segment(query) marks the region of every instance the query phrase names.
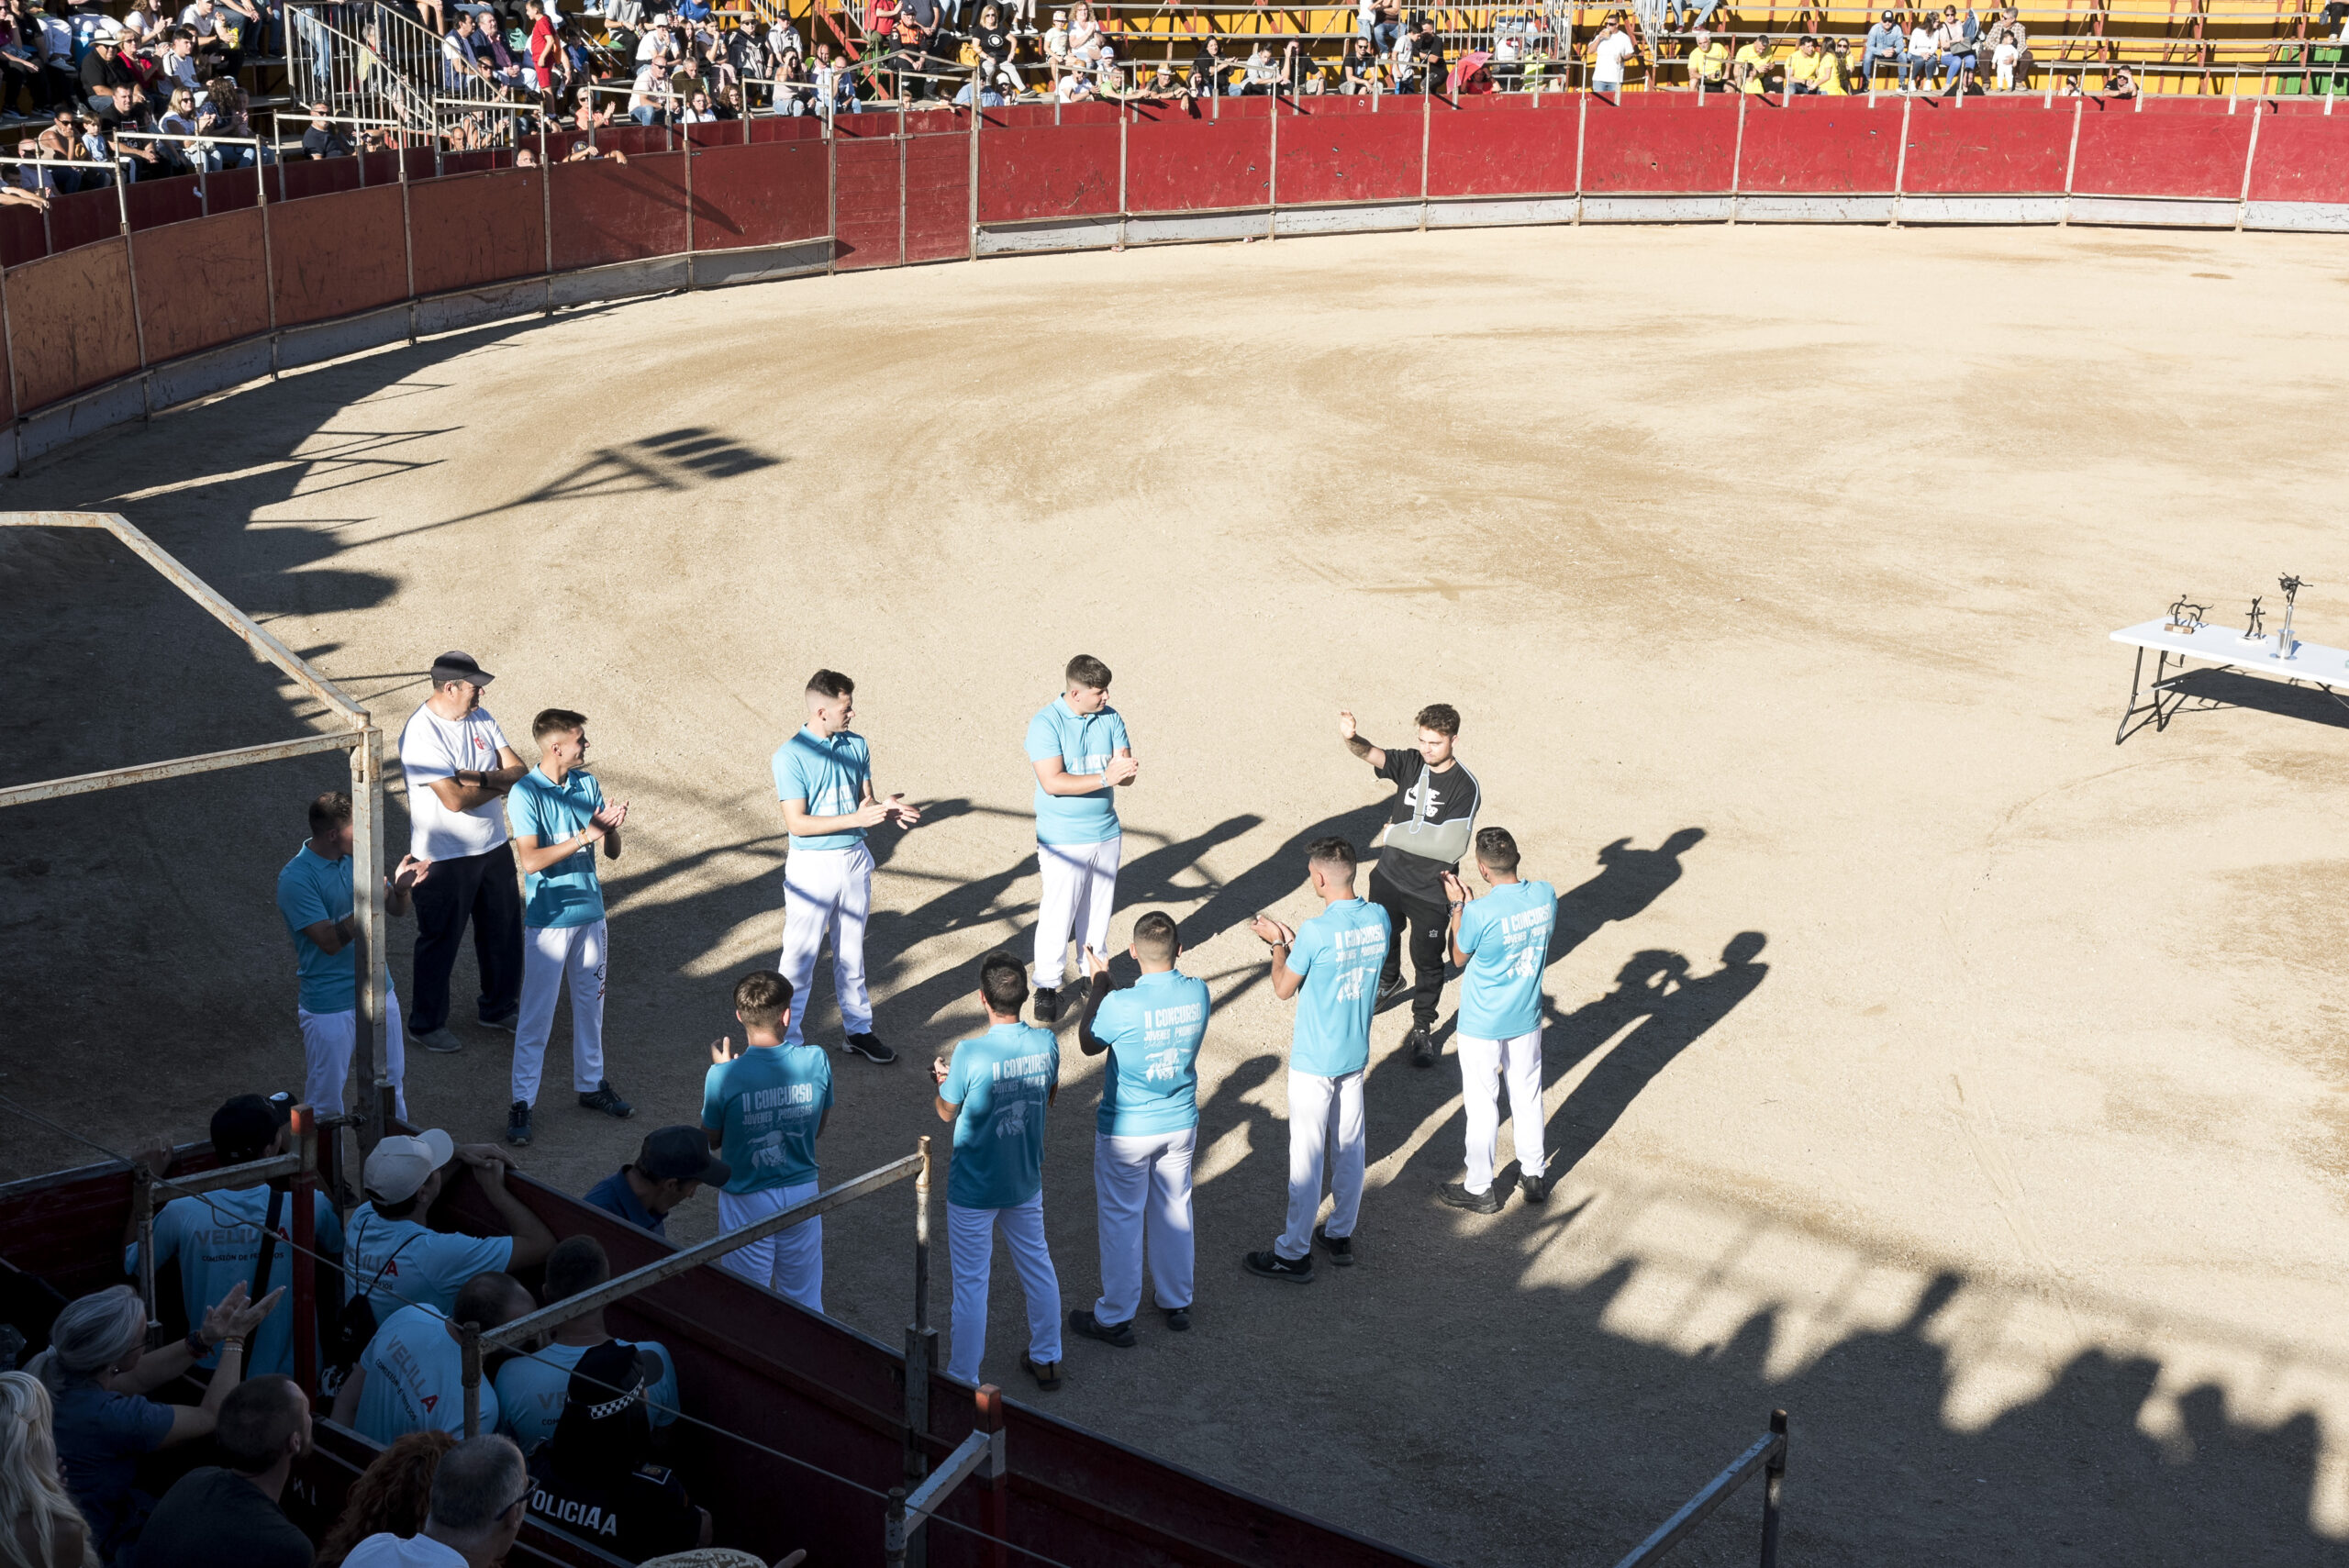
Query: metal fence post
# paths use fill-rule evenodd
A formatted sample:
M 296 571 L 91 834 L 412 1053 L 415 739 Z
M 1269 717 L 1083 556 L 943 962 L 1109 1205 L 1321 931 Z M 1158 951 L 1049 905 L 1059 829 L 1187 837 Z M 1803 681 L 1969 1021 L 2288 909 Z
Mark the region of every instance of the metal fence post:
M 384 833 L 381 761 L 381 731 L 370 724 L 351 753 L 353 833 L 354 971 L 359 983 L 352 1073 L 362 1095 L 360 1130 L 362 1153 L 371 1152 L 383 1135 L 391 1108 L 386 1032 L 386 971 L 383 938 L 385 923 L 383 863 Z
M 991 1539 L 989 1559 L 992 1568 L 1008 1568 L 1008 1466 L 1000 1462 L 991 1462 L 985 1475 L 987 1485 L 981 1495 L 982 1524 Z M 1000 1455 L 1005 1418 L 1002 1390 L 994 1385 L 985 1385 L 977 1391 L 975 1429 L 991 1435 L 996 1454 Z
M 1782 1493 L 1787 1456 L 1787 1412 L 1783 1409 L 1775 1409 L 1770 1417 L 1769 1430 L 1779 1440 L 1777 1448 L 1765 1468 L 1761 1568 L 1777 1568 L 1782 1507 Z
M 142 319 L 139 306 L 139 290 L 132 232 L 128 215 L 127 192 L 130 177 L 128 159 L 117 155 L 114 174 L 117 197 L 120 233 L 123 239 L 129 300 L 141 375 L 142 417 L 151 417 L 153 410 L 151 387 Z
M 293 1124 L 302 1167 L 290 1184 L 292 1258 L 291 1262 L 294 1376 L 306 1396 L 315 1399 L 318 1389 L 315 1196 L 318 1169 L 317 1112 L 315 1106 L 301 1104 L 293 1108 Z
M 480 1435 L 480 1396 L 482 1364 L 479 1324 L 469 1321 L 460 1326 L 462 1361 L 462 1402 L 463 1437 L 470 1439 Z
M 888 1568 L 906 1568 L 907 1558 L 906 1536 L 906 1488 L 896 1486 L 888 1493 L 885 1507 L 885 1562 Z
M 905 1418 L 904 1476 L 908 1488 L 919 1483 L 929 1473 L 928 1440 L 930 1376 L 935 1362 L 937 1333 L 929 1322 L 931 1197 L 931 1140 L 927 1134 L 917 1140 L 921 1164 L 915 1182 L 914 1318 L 907 1331 L 905 1367 Z M 912 1550 L 923 1553 L 927 1549 L 918 1542 Z M 903 1492 L 897 1495 L 901 1511 Z
M 133 1186 L 132 1200 L 139 1252 L 139 1285 L 147 1321 L 147 1340 L 150 1345 L 160 1322 L 156 1308 L 156 1265 L 154 1252 L 154 1174 L 145 1164 L 134 1162 L 131 1168 Z

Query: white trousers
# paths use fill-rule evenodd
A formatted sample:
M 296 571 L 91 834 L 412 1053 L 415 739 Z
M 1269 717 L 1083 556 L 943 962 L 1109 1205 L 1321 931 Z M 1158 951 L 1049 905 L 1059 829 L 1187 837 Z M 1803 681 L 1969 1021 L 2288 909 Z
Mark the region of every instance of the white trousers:
M 1506 1078 L 1517 1154 L 1523 1176 L 1539 1176 L 1544 1173 L 1542 1028 L 1500 1041 L 1459 1036 L 1455 1043 L 1462 1073 L 1466 1131 L 1465 1189 L 1472 1194 L 1482 1194 L 1490 1189 L 1494 1178 L 1498 1126 L 1497 1091 L 1500 1080 Z
M 822 1217 L 818 1215 L 770 1237 L 738 1248 L 719 1260 L 719 1265 L 749 1282 L 770 1290 L 811 1311 L 822 1314 Z M 736 1195 L 721 1190 L 717 1196 L 719 1231 L 731 1231 L 816 1196 L 820 1184 L 811 1182 Z
M 319 1116 L 340 1115 L 345 1109 L 345 1089 L 355 1049 L 358 1017 L 357 1009 L 320 1015 L 297 1007 L 297 1021 L 304 1047 L 306 1067 L 305 1099 Z M 405 1121 L 408 1117 L 404 1094 L 405 1047 L 403 1018 L 395 992 L 387 982 L 385 991 L 385 1065 L 394 1092 L 395 1114 Z
M 802 1044 L 812 978 L 819 952 L 828 937 L 832 947 L 837 999 L 847 1034 L 870 1033 L 873 1020 L 865 975 L 864 947 L 874 861 L 861 841 L 848 848 L 827 851 L 791 850 L 785 864 L 785 931 L 777 968 L 794 988 L 785 1044 Z
M 1106 1324 L 1128 1323 L 1139 1310 L 1146 1244 L 1154 1304 L 1163 1310 L 1189 1307 L 1193 1301 L 1194 1251 L 1192 1168 L 1196 1129 L 1177 1131 L 1141 1135 L 1097 1135 L 1095 1164 L 1102 1293 L 1094 1308 L 1095 1318 Z
M 1021 1204 L 1004 1209 L 970 1208 L 948 1203 L 949 1253 L 953 1278 L 953 1303 L 948 1370 L 953 1376 L 976 1384 L 984 1357 L 994 1238 L 999 1231 L 1008 1246 L 1023 1291 L 1029 1322 L 1029 1355 L 1038 1365 L 1058 1362 L 1062 1353 L 1060 1292 L 1043 1231 L 1041 1192 Z
M 524 929 L 523 975 L 512 1068 L 512 1099 L 534 1106 L 540 1091 L 543 1056 L 550 1038 L 558 995 L 567 979 L 570 985 L 574 1088 L 579 1093 L 594 1093 L 604 1078 L 602 1039 L 607 954 L 607 924 L 602 918 L 583 926 Z
M 1330 1184 L 1335 1203 L 1325 1230 L 1334 1240 L 1350 1237 L 1357 1222 L 1366 1162 L 1363 1071 L 1330 1078 L 1292 1071 L 1287 1073 L 1289 1131 L 1289 1168 L 1286 1226 L 1274 1248 L 1280 1256 L 1292 1261 L 1308 1256 L 1322 1191 L 1325 1151 L 1329 1153 Z M 1336 1125 L 1334 1148 L 1329 1142 L 1333 1114 Z
M 1072 939 L 1108 958 L 1106 950 L 1122 843 L 1121 835 L 1090 845 L 1038 844 L 1041 887 L 1035 947 L 1033 983 L 1037 987 L 1056 988 L 1061 984 Z

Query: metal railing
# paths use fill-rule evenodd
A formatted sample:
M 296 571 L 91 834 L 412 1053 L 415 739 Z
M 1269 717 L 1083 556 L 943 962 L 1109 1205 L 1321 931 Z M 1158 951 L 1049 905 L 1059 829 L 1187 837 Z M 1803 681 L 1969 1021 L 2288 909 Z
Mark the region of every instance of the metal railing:
M 1777 1568 L 1788 1438 L 1787 1412 L 1781 1408 L 1771 1413 L 1768 1431 L 1698 1492 L 1637 1547 L 1618 1562 L 1614 1568 L 1646 1568 L 1663 1560 L 1717 1508 L 1758 1472 L 1765 1476 L 1760 1560 L 1761 1568 Z
M 327 102 L 333 110 L 363 119 L 387 119 L 409 129 L 438 133 L 445 124 L 444 100 L 485 106 L 509 100 L 499 90 L 471 73 L 455 71 L 448 64 L 441 38 L 391 6 L 380 3 L 345 4 L 314 0 L 285 7 L 289 88 L 306 107 Z

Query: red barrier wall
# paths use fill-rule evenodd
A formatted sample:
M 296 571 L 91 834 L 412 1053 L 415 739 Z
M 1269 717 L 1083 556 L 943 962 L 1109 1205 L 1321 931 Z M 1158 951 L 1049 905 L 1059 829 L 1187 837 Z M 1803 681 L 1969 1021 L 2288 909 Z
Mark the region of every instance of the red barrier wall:
M 2349 203 L 2349 117 L 2270 114 L 2261 119 L 2250 195 L 2251 200 Z
M 127 307 L 130 278 L 125 241 L 118 237 L 31 262 L 11 272 L 6 280 L 12 352 L 22 406 L 32 408 L 139 369 L 137 329 Z
M 1127 186 L 1129 212 L 1168 213 L 1263 206 L 1270 200 L 1270 128 L 1260 118 L 1245 118 L 1235 113 L 1222 119 L 1191 118 L 1180 106 L 1154 106 L 1140 109 L 1127 131 Z M 1264 100 L 1225 100 L 1229 103 L 1260 103 Z
M 1904 192 L 1920 195 L 1968 194 L 2059 195 L 2064 191 L 2076 110 L 2070 106 L 2025 113 L 1982 114 L 1977 108 L 1953 108 L 1945 101 L 1912 100 L 1908 124 L 1908 154 L 1901 183 Z
M 1896 103 L 1870 108 L 1864 98 L 1808 97 L 1776 109 L 1750 100 L 1746 108 L 1736 183 L 1742 194 L 1891 194 L 1899 161 L 1902 110 Z
M 1690 95 L 1669 95 L 1670 107 L 1630 108 L 1643 98 L 1665 99 L 1666 95 L 1624 95 L 1621 106 L 1593 95 L 1583 120 L 1582 187 L 1586 195 L 1723 193 L 1730 191 L 1736 153 L 1736 106 L 1723 95 L 1709 95 L 1701 109 Z
M 937 128 L 935 134 L 914 134 L 905 140 L 905 260 L 907 263 L 968 257 L 972 252 L 969 110 L 953 111 L 954 127 L 941 124 L 950 117 L 938 111 L 922 115 L 919 123 Z
M 295 201 L 271 207 L 270 217 L 277 318 L 281 327 L 327 319 L 386 305 L 407 297 L 407 277 L 400 192 L 395 186 L 348 191 L 332 198 Z
M 2072 191 L 2076 194 L 2237 199 L 2242 192 L 2252 117 L 2183 113 L 2145 114 L 2113 105 L 2099 108 L 2093 100 L 2083 100 Z
M 11 205 L 0 208 L 0 267 L 14 268 L 49 253 L 43 214 L 26 206 Z
M 1378 111 L 1370 113 L 1371 99 L 1359 97 L 1300 101 L 1300 110 L 1280 114 L 1275 194 L 1281 205 L 1415 199 L 1421 194 L 1421 142 L 1427 132 L 1422 108 L 1408 98 L 1380 98 Z
M 545 193 L 539 170 L 509 170 L 415 183 L 408 190 L 415 286 L 418 295 L 429 295 L 540 273 L 546 269 Z
M 262 212 L 250 208 L 204 217 L 136 235 L 131 249 L 147 360 L 152 364 L 268 330 L 271 322 Z
M 891 139 L 839 139 L 834 143 L 836 202 L 834 218 L 836 265 L 841 270 L 898 265 L 901 260 L 901 169 L 898 145 Z M 882 117 L 859 116 L 847 118 L 876 119 Z
M 208 210 L 215 214 L 255 206 L 257 202 L 258 171 L 248 169 L 212 174 L 206 177 L 204 186 Z
M 201 217 L 206 210 L 197 178 L 192 174 L 163 179 L 136 181 L 126 189 L 128 217 L 133 231 Z
M 696 150 L 693 155 L 691 188 L 693 193 L 692 247 L 698 251 L 774 244 L 819 237 L 827 231 L 827 174 L 825 149 L 819 140 L 796 140 Z
M 1428 133 L 1428 192 L 1431 196 L 1570 195 L 1575 191 L 1580 121 L 1578 99 L 1563 95 L 1477 96 L 1461 100 L 1457 107 L 1442 98 L 1432 99 Z
M 361 164 L 356 156 L 278 163 L 271 172 L 270 194 L 273 200 L 288 201 L 358 188 L 362 182 Z
M 50 250 L 52 254 L 119 235 L 121 207 L 114 189 L 107 187 L 52 198 L 49 213 Z
M 980 131 L 980 222 L 990 223 L 1047 219 L 1116 213 L 1119 206 L 1120 139 L 1117 125 L 1018 128 L 1002 124 L 1003 110 L 989 111 Z
M 676 253 L 686 250 L 684 153 L 633 155 L 625 166 L 610 160 L 562 164 L 552 169 L 553 268 L 559 272 Z

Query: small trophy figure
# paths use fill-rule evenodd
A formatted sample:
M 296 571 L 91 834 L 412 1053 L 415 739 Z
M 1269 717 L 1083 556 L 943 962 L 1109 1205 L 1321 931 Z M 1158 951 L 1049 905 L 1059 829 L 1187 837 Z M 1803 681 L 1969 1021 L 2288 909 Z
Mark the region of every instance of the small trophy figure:
M 2287 604 L 2286 618 L 2277 636 L 2277 658 L 2288 659 L 2294 656 L 2297 646 L 2291 628 L 2297 592 L 2305 584 L 2297 575 L 2279 576 L 2279 586 L 2285 594 Z
M 2263 628 L 2264 616 L 2262 606 L 2263 596 L 2254 596 L 2251 603 L 2247 628 L 2243 637 L 2243 641 L 2250 642 L 2262 640 L 2265 635 Z
M 2167 622 L 2163 628 L 2165 632 L 2193 636 L 2199 629 L 2208 606 L 2191 602 L 2182 595 L 2169 607 Z

